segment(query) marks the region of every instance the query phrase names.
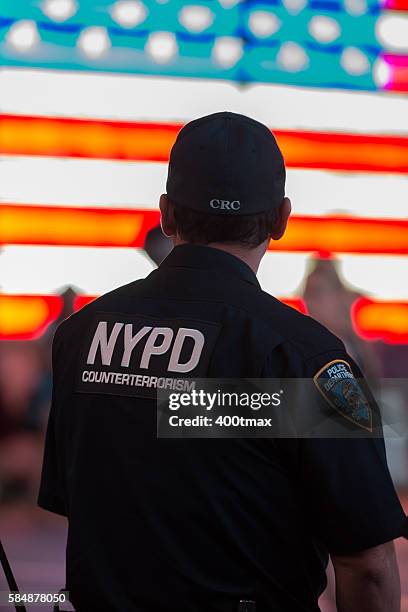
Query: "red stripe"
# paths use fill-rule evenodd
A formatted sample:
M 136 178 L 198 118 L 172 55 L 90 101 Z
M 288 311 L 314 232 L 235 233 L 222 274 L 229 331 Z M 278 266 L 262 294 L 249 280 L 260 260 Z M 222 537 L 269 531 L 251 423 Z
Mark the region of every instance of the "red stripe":
M 181 126 L 179 123 L 151 123 L 72 119 L 73 118 L 34 117 L 14 115 L 0 116 L 0 153 L 7 155 L 25 155 L 167 162 L 171 147 Z M 360 135 L 331 132 L 323 133 L 310 131 L 276 130 L 274 133 L 283 152 L 287 166 L 297 168 L 317 168 L 335 170 L 400 173 L 408 172 L 408 137 L 391 135 Z
M 158 210 L 89 208 L 41 206 L 2 204 L 0 208 L 0 244 L 27 244 L 73 246 L 143 247 L 146 234 L 150 229 L 158 224 L 160 216 Z M 346 216 L 329 216 L 325 217 L 305 216 L 292 216 L 289 221 L 288 229 L 282 239 L 270 242 L 269 250 L 287 252 L 317 252 L 323 255 L 333 252 L 404 255 L 408 254 L 408 219 L 375 219 Z
M 41 295 L 12 295 L 0 294 L 0 340 L 26 340 L 38 338 L 59 315 L 62 308 L 62 296 L 54 295 L 47 296 Z M 398 344 L 408 343 L 408 302 L 398 301 L 384 301 L 365 298 L 360 298 L 352 304 L 351 312 L 354 329 L 359 336 L 367 340 L 381 340 L 387 343 Z M 298 297 L 287 298 L 283 297 L 279 300 L 304 313 L 308 311 L 302 298 Z M 74 311 L 78 310 L 95 299 L 97 296 L 78 295 L 74 302 Z M 31 312 L 36 305 L 45 306 L 38 317 L 33 317 Z M 10 320 L 14 324 L 11 330 Z

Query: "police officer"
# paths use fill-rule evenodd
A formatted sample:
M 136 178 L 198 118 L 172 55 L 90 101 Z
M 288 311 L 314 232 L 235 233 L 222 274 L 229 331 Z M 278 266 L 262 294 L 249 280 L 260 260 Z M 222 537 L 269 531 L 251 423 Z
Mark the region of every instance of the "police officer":
M 160 387 L 180 389 L 187 378 L 303 378 L 313 381 L 317 402 L 323 402 L 329 418 L 342 422 L 354 430 L 371 430 L 374 404 L 359 381 L 362 375 L 338 339 L 316 321 L 293 310 L 262 291 L 255 276 L 270 239 L 277 240 L 284 234 L 291 204 L 285 196 L 285 167 L 274 137 L 265 126 L 245 116 L 224 112 L 194 120 L 181 130 L 171 153 L 166 193 L 160 200 L 163 232 L 172 238 L 175 248 L 151 275 L 108 293 L 64 321 L 55 334 L 53 349 L 54 386 L 38 505 L 68 518 L 67 583 L 73 605 L 79 612 L 235 612 L 239 609 L 261 612 L 318 612 L 318 598 L 326 586 L 325 570 L 329 554 L 335 566 L 338 612 L 398 612 L 400 597 L 399 575 L 392 541 L 405 533 L 407 523 L 387 468 L 383 440 L 373 437 L 324 439 L 311 436 L 288 439 L 241 438 L 233 439 L 158 439 L 156 433 L 156 395 Z M 311 401 L 302 408 L 306 412 L 315 410 Z

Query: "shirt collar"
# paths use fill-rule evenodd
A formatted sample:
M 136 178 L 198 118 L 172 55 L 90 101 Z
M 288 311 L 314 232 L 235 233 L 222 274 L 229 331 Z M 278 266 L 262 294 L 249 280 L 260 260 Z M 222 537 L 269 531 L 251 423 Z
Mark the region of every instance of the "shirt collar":
M 219 249 L 211 247 L 199 245 L 184 244 L 176 246 L 162 262 L 159 267 L 160 269 L 170 267 L 177 267 L 219 271 L 235 276 L 259 288 L 260 286 L 255 274 L 247 264 L 237 257 Z

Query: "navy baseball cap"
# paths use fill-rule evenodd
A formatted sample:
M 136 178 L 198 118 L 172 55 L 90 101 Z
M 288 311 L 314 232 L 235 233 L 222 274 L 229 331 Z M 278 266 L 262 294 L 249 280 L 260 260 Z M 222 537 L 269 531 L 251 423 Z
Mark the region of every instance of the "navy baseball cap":
M 229 112 L 220 112 L 191 121 L 181 129 L 171 150 L 166 188 L 169 199 L 176 205 L 209 214 L 232 215 L 251 215 L 269 211 L 280 205 L 285 195 L 285 168 L 283 156 L 272 133 L 265 125 L 246 116 Z

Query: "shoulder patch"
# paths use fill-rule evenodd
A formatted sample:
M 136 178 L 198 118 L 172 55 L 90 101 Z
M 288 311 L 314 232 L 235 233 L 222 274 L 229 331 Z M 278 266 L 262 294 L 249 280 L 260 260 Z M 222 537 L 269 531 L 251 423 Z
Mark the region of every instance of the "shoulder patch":
M 372 430 L 372 413 L 370 405 L 358 380 L 355 378 L 350 365 L 347 361 L 341 359 L 337 359 L 329 362 L 320 369 L 313 378 L 315 384 L 321 394 L 330 405 L 340 414 L 346 419 L 358 426 L 371 432 Z

